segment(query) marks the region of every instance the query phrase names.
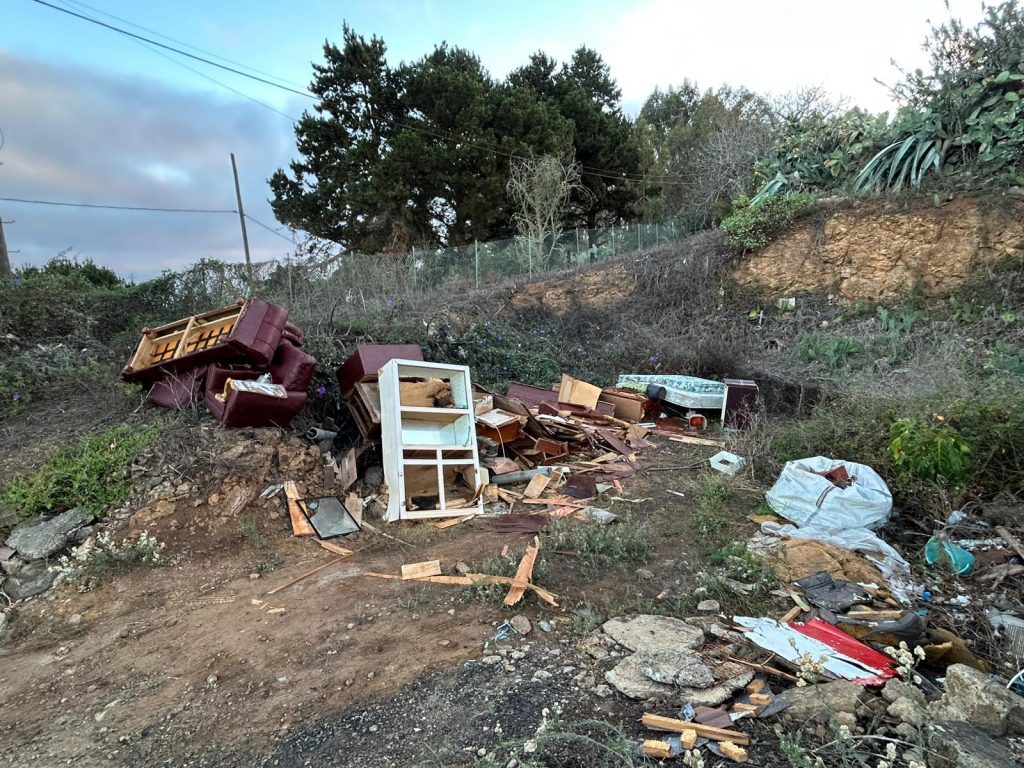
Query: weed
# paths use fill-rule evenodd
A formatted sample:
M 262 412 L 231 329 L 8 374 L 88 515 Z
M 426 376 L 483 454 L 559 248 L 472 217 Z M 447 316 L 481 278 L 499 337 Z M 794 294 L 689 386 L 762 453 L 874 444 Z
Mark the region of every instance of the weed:
M 164 545 L 144 531 L 136 539 L 126 538 L 116 543 L 109 532 L 104 532 L 95 537 L 91 537 L 82 544 L 72 550 L 70 554 L 61 556 L 56 565 L 50 567 L 50 571 L 56 573 L 58 583 L 64 583 L 82 576 L 98 576 L 110 570 L 123 571 L 138 565 L 157 566 L 168 565 L 171 561 L 163 556 Z
M 847 336 L 824 339 L 817 334 L 804 333 L 799 337 L 796 349 L 798 358 L 804 363 L 822 362 L 830 369 L 835 370 L 847 366 L 850 357 L 861 352 L 861 347 L 856 341 Z
M 770 566 L 763 560 L 750 552 L 745 541 L 733 541 L 721 548 L 710 553 L 707 559 L 710 564 L 722 567 L 727 576 L 742 581 L 767 582 L 774 579 L 774 573 Z
M 891 439 L 888 448 L 894 466 L 898 472 L 926 481 L 943 481 L 953 486 L 961 486 L 967 475 L 967 466 L 970 448 L 956 430 L 946 423 L 944 416 L 936 414 L 928 421 L 906 418 L 895 421 L 890 428 Z
M 133 458 L 156 438 L 159 430 L 153 426 L 138 428 L 122 425 L 93 436 L 85 437 L 72 446 L 55 452 L 42 468 L 31 473 L 17 476 L 5 490 L 0 500 L 16 506 L 23 518 L 45 512 L 58 512 L 74 507 L 82 507 L 97 515 L 128 498 L 131 487 L 125 470 Z
M 692 525 L 703 540 L 713 546 L 718 544 L 722 534 L 732 520 L 727 513 L 727 507 L 733 497 L 733 492 L 730 486 L 722 480 L 716 477 L 708 477 L 698 493 L 698 507 L 692 517 Z
M 549 530 L 552 549 L 578 552 L 577 561 L 582 565 L 585 572 L 594 574 L 616 563 L 645 563 L 654 551 L 647 524 L 628 516 L 623 516 L 620 521 L 605 525 L 595 522 L 582 522 L 566 520 L 556 521 Z
M 733 247 L 745 251 L 763 247 L 778 235 L 799 215 L 815 205 L 816 199 L 813 195 L 804 193 L 785 193 L 771 196 L 752 204 L 746 197 L 737 198 L 732 204 L 732 213 L 721 222 L 721 227 L 727 234 L 728 243 Z
M 280 556 L 275 553 L 268 553 L 257 562 L 253 568 L 253 572 L 257 573 L 261 575 L 271 572 L 282 565 L 284 561 Z
M 261 549 L 267 549 L 269 545 L 259 532 L 257 527 L 255 515 L 248 515 L 242 517 L 242 534 L 244 538 L 257 547 Z

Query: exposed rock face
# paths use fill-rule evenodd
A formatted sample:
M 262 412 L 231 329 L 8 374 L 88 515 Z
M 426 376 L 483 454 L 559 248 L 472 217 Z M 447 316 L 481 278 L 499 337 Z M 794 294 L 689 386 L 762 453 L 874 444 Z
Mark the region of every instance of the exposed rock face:
M 771 297 L 785 297 L 804 292 L 830 292 L 846 303 L 861 300 L 891 300 L 901 298 L 917 283 L 927 295 L 945 295 L 960 285 L 976 264 L 989 263 L 1024 253 L 1024 204 L 987 201 L 963 198 L 938 207 L 930 206 L 903 211 L 893 208 L 887 210 L 876 203 L 844 210 L 824 211 L 824 224 L 819 216 L 803 220 L 774 242 L 743 259 L 734 270 L 734 278 L 742 285 L 754 287 Z
M 9 576 L 4 584 L 5 593 L 13 600 L 21 600 L 41 594 L 49 589 L 56 578 L 56 574 L 49 572 L 48 567 L 45 561 L 39 560 L 28 564 L 15 576 Z
M 639 615 L 628 617 L 619 617 L 608 620 L 602 627 L 603 631 L 619 644 L 635 652 L 654 652 L 671 649 L 676 650 L 691 650 L 701 646 L 704 638 L 702 630 L 678 619 L 655 615 Z
M 93 515 L 85 509 L 74 508 L 51 518 L 37 517 L 22 523 L 13 529 L 7 539 L 7 545 L 16 550 L 23 559 L 34 560 L 49 557 L 64 548 L 70 541 L 74 532 L 92 521 Z
M 942 698 L 931 706 L 930 714 L 936 720 L 965 721 L 975 728 L 995 736 L 1024 734 L 1024 699 L 1008 690 L 1003 685 L 989 680 L 986 674 L 961 664 L 953 664 L 946 671 L 946 692 Z

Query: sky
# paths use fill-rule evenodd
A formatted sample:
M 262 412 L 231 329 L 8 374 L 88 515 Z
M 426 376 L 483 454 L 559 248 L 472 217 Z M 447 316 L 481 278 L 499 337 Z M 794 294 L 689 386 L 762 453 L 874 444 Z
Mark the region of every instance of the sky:
M 524 0 L 502 4 L 456 0 L 304 0 L 288 3 L 266 0 L 183 0 L 141 3 L 128 0 L 45 0 L 50 3 L 181 48 L 155 33 L 187 43 L 198 56 L 213 54 L 279 77 L 300 89 L 307 87 L 325 40 L 340 41 L 343 22 L 367 37 L 376 33 L 387 42 L 391 62 L 416 60 L 442 41 L 472 49 L 498 79 L 541 49 L 562 62 L 581 44 L 602 54 L 622 89 L 624 110 L 634 116 L 652 90 L 692 80 L 707 88 L 725 83 L 775 95 L 816 84 L 875 112 L 892 109 L 887 90 L 875 80 L 894 80 L 893 58 L 905 69 L 923 65 L 928 21 L 948 18 L 943 0 L 719 0 L 715 3 L 682 0 Z M 253 260 L 282 259 L 292 251 L 291 236 L 272 216 L 266 179 L 296 156 L 292 118 L 312 104 L 308 99 L 171 54 L 29 0 L 0 0 L 0 132 L 0 197 L 144 207 L 232 210 L 236 207 L 229 154 L 236 153 L 245 212 L 274 231 L 248 224 Z M 243 259 L 239 220 L 231 213 L 181 214 L 58 207 L 0 201 L 0 211 L 13 264 L 42 264 L 62 250 L 112 268 L 122 276 L 138 280 L 206 258 Z M 950 0 L 952 14 L 972 23 L 981 17 L 979 0 Z

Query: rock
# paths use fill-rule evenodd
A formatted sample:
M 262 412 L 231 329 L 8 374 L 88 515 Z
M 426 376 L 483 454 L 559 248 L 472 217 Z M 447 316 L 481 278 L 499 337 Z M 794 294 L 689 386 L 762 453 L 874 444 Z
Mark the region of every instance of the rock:
M 864 690 L 859 684 L 843 679 L 830 682 L 810 685 L 803 687 L 795 687 L 786 691 L 782 696 L 791 705 L 783 712 L 787 717 L 799 721 L 827 721 L 834 713 L 841 712 L 856 714 Z
M 13 556 L 3 561 L 0 561 L 0 569 L 5 574 L 9 576 L 14 576 L 19 575 L 19 572 L 27 566 L 26 561 L 16 556 Z
M 482 658 L 481 663 L 492 666 L 497 664 L 502 663 L 503 659 L 500 655 L 490 655 Z
M 86 525 L 74 532 L 71 540 L 76 544 L 81 544 L 83 543 L 98 530 L 98 526 L 94 525 Z
M 883 699 L 890 703 L 894 703 L 901 699 L 910 699 L 919 706 L 923 708 L 928 704 L 923 692 L 915 686 L 897 678 L 893 678 L 886 682 L 881 692 Z
M 659 683 L 688 687 L 707 688 L 715 683 L 715 678 L 710 668 L 694 655 L 683 651 L 662 650 L 662 651 L 636 654 L 638 660 L 643 666 L 644 673 L 652 680 Z
M 612 690 L 609 685 L 603 684 L 597 684 L 593 689 L 593 693 L 599 697 L 606 698 L 612 695 Z
M 57 575 L 50 572 L 45 562 L 40 560 L 28 564 L 20 571 L 18 575 L 9 577 L 4 586 L 6 594 L 13 600 L 21 600 L 41 594 L 50 589 Z
M 549 671 L 543 670 L 536 670 L 533 675 L 533 679 L 539 681 L 545 681 L 549 680 L 553 677 L 553 673 Z
M 646 655 L 641 653 L 627 657 L 605 674 L 606 681 L 621 693 L 631 698 L 642 700 L 653 699 L 676 704 L 690 703 L 694 706 L 716 706 L 727 700 L 737 689 L 741 688 L 753 678 L 753 672 L 742 668 L 734 669 L 735 665 L 726 664 L 719 668 L 718 672 L 728 675 L 736 674 L 727 678 L 723 682 L 703 688 L 669 685 L 652 680 L 646 673 L 644 660 Z
M 643 568 L 638 568 L 635 573 L 637 577 L 641 580 L 647 581 L 651 581 L 655 580 L 656 576 L 653 572 L 647 569 Z
M 532 630 L 532 625 L 528 619 L 522 615 L 516 615 L 509 621 L 515 631 L 524 636 L 529 634 Z
M 1005 768 L 1015 764 L 1015 758 L 1011 750 L 977 729 L 963 722 L 955 722 L 943 721 L 934 723 L 930 729 L 928 743 L 930 768 Z
M 0 638 L 1 640 L 9 625 L 10 619 L 10 613 L 6 612 L 0 614 Z
M 590 636 L 581 641 L 577 646 L 578 650 L 599 661 L 609 657 L 609 652 L 606 646 L 598 637 Z
M 7 539 L 7 545 L 15 549 L 22 558 L 29 560 L 46 558 L 64 548 L 75 531 L 91 522 L 94 516 L 85 509 L 75 508 L 50 518 L 37 517 L 24 522 L 14 528 Z
M 655 615 L 638 615 L 630 617 L 616 617 L 602 624 L 603 631 L 619 644 L 635 652 L 654 652 L 662 650 L 682 650 L 699 648 L 703 642 L 703 631 L 678 619 Z
M 1008 690 L 999 683 L 990 681 L 986 674 L 961 664 L 952 664 L 946 670 L 945 694 L 939 701 L 932 704 L 929 710 L 933 719 L 943 721 L 964 721 L 986 733 L 994 736 L 1024 734 L 1024 699 Z
M 924 721 L 926 709 L 908 697 L 898 699 L 887 707 L 887 713 L 891 716 L 898 718 L 903 722 L 916 726 L 922 725 Z
M 77 626 L 81 624 L 83 620 L 81 614 L 76 613 L 72 615 L 68 618 L 67 623 L 72 626 Z
M 471 573 L 471 569 L 469 565 L 462 561 L 458 561 L 455 566 L 455 569 L 458 574 L 463 575 Z
M 541 630 L 545 632 L 549 632 L 553 631 L 554 627 L 554 623 L 545 620 L 541 620 L 538 625 Z
M 834 714 L 832 720 L 837 727 L 844 725 L 852 731 L 857 725 L 857 717 L 855 714 L 847 712 L 839 712 Z
M 698 612 L 715 614 L 720 613 L 721 609 L 720 603 L 717 600 L 708 599 L 704 600 L 701 600 L 697 606 Z

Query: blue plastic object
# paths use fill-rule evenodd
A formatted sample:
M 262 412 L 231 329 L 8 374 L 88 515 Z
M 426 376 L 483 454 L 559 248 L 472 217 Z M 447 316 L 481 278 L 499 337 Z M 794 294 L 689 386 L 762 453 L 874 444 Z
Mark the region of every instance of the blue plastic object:
M 954 543 L 940 539 L 934 536 L 929 539 L 924 549 L 925 558 L 927 563 L 932 564 L 939 562 L 944 562 L 949 564 L 957 574 L 967 574 L 974 568 L 975 558 L 972 553 Z

